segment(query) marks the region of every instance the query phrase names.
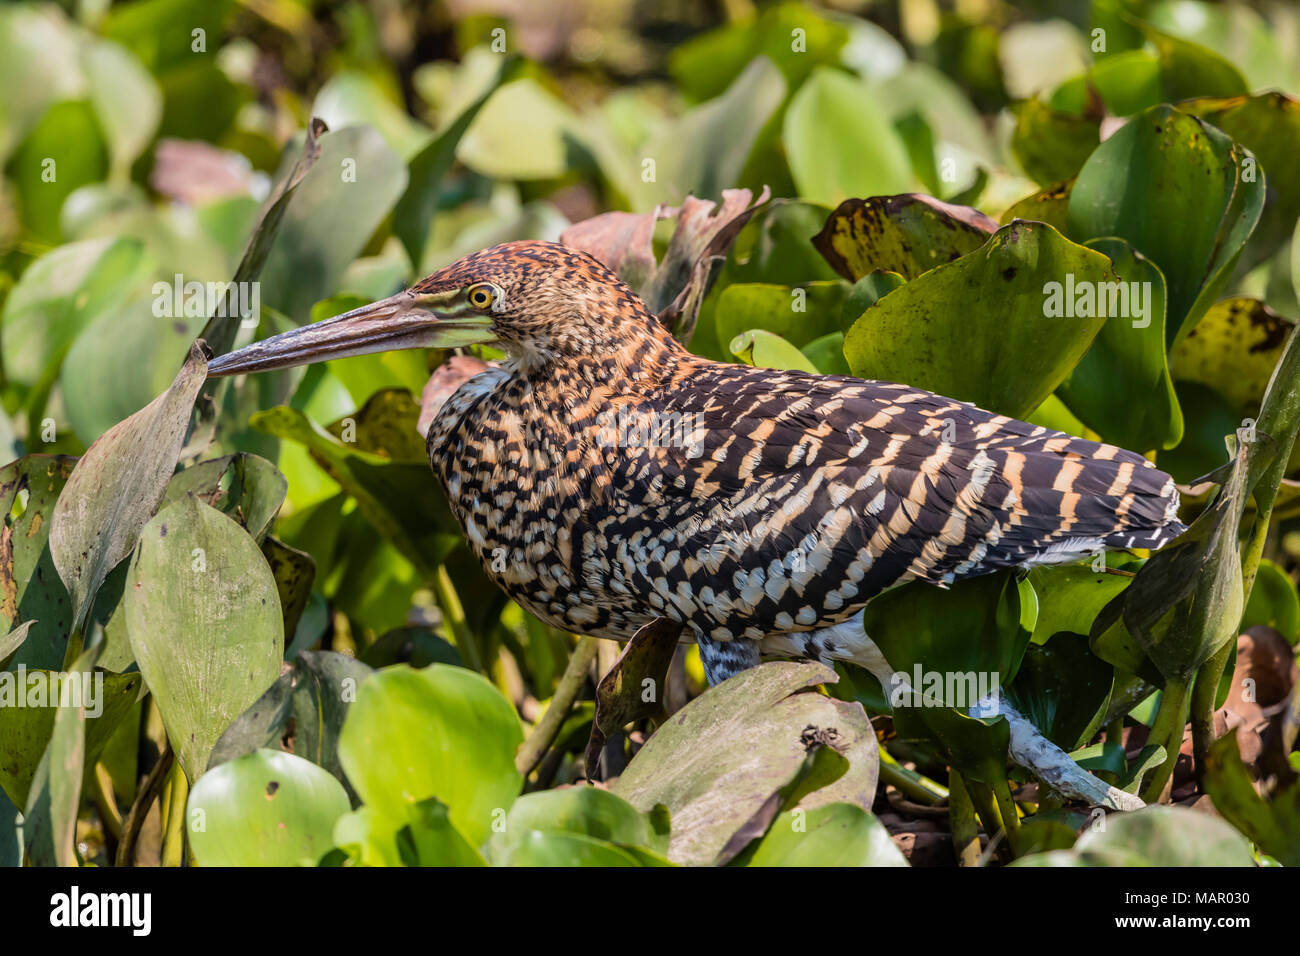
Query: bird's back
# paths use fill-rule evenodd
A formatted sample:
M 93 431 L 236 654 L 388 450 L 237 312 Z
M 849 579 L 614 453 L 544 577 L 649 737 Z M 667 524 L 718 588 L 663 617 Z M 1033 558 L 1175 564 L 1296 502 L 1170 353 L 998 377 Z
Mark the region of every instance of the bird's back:
M 493 575 L 521 602 L 557 625 L 624 639 L 649 619 L 668 616 L 714 642 L 820 629 L 847 619 L 884 588 L 912 578 L 944 585 L 962 577 L 1072 558 L 1104 548 L 1157 548 L 1181 531 L 1174 482 L 1139 455 L 1007 418 L 908 386 L 715 363 L 682 353 L 655 380 L 585 388 L 580 401 L 555 402 L 546 395 L 575 392 L 552 376 L 530 381 L 499 371 L 490 388 L 481 383 L 450 447 L 468 442 L 473 468 L 483 471 L 485 458 L 513 476 L 485 503 L 482 483 L 451 464 L 453 504 L 491 574 L 491 555 L 518 554 L 524 567 Z

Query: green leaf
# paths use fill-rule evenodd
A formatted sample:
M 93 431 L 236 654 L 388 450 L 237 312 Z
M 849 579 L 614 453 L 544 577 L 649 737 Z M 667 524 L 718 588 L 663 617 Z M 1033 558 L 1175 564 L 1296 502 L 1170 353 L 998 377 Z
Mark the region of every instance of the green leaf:
M 672 821 L 668 858 L 680 864 L 712 864 L 740 828 L 800 773 L 815 731 L 849 762 L 845 775 L 805 797 L 801 804 L 807 809 L 844 800 L 869 808 L 875 793 L 879 759 L 874 736 L 862 707 L 806 691 L 819 683 L 834 683 L 834 673 L 822 664 L 772 662 L 744 671 L 698 697 L 664 723 L 629 764 L 611 790 L 645 813 L 663 803 Z
M 1099 308 L 1104 306 L 1107 317 L 1093 344 L 1057 392 L 1073 414 L 1110 444 L 1143 451 L 1175 447 L 1183 436 L 1183 417 L 1166 358 L 1165 305 L 1165 279 L 1153 262 L 1136 253 L 1123 239 L 1096 239 L 1086 244 L 1111 258 L 1119 282 L 1096 289 Z
M 906 192 L 914 183 L 907 148 L 886 116 L 876 107 L 869 87 L 855 77 L 827 67 L 817 67 L 792 99 L 785 115 L 783 141 L 791 170 L 801 198 L 833 207 L 849 198 Z
M 787 85 L 780 72 L 766 56 L 755 58 L 722 95 L 694 107 L 674 121 L 666 124 L 647 142 L 634 161 L 621 161 L 628 169 L 621 182 L 634 209 L 651 210 L 658 201 L 677 205 L 686 195 L 714 201 L 722 199 L 723 190 L 739 186 L 748 160 L 763 131 L 786 99 Z M 654 160 L 654 179 L 649 183 L 644 182 L 642 157 Z
M 17 148 L 6 170 L 8 180 L 13 184 L 22 220 L 27 229 L 45 241 L 53 243 L 61 240 L 60 213 L 67 196 L 81 186 L 101 181 L 105 177 L 109 161 L 104 139 L 91 104 L 84 101 L 66 101 L 53 105 Z
M 284 477 L 272 463 L 256 455 L 237 453 L 191 465 L 175 475 L 167 485 L 162 506 L 167 506 L 187 496 L 196 497 L 204 503 L 226 514 L 244 527 L 252 537 L 260 541 L 266 534 L 285 497 L 287 485 Z
M 229 724 L 213 747 L 208 763 L 208 769 L 263 748 L 281 749 L 286 736 L 292 735 L 292 753 L 324 768 L 348 786 L 338 755 L 338 739 L 351 703 L 355 700 L 359 686 L 374 673 L 369 666 L 345 655 L 329 651 L 303 651 L 295 658 L 291 669 L 286 671 L 250 706 Z
M 1068 232 L 1068 204 L 1074 181 L 1070 179 L 1063 182 L 1055 183 L 1013 204 L 1003 213 L 1000 221 L 1004 226 L 1016 219 L 1032 220 L 1046 223 L 1065 235 Z
M 1106 320 L 1091 315 L 1066 319 L 1053 312 L 1060 298 L 1047 293 L 1068 274 L 1074 283 L 1116 281 L 1107 257 L 1069 241 L 1046 224 L 1020 221 L 1003 227 L 980 249 L 917 277 L 868 308 L 846 334 L 844 352 L 854 373 L 861 378 L 903 382 L 1020 419 L 1041 404 L 1079 361 Z
M 821 232 L 811 240 L 836 271 L 854 283 L 877 271 L 896 273 L 909 280 L 937 266 L 958 258 L 983 246 L 997 229 L 996 222 L 975 209 L 947 204 L 919 193 L 845 200 L 828 218 Z
M 1266 191 L 1265 206 L 1258 225 L 1243 255 L 1243 271 L 1272 257 L 1290 237 L 1300 212 L 1300 188 L 1291 173 L 1293 158 L 1300 153 L 1300 101 L 1275 90 L 1253 96 L 1222 98 L 1204 98 L 1180 103 L 1179 108 L 1214 125 L 1252 152 L 1262 168 L 1253 170 L 1253 180 L 1243 168 L 1244 183 Z
M 1131 577 L 1095 571 L 1084 565 L 1039 566 L 1030 571 L 1028 579 L 1038 597 L 1039 609 L 1032 638 L 1034 643 L 1043 644 L 1054 635 L 1063 632 L 1089 635 L 1094 620 L 1105 605 L 1126 588 L 1131 581 Z
M 1264 625 L 1278 630 L 1289 643 L 1295 645 L 1300 634 L 1300 599 L 1295 585 L 1287 572 L 1274 562 L 1264 559 L 1259 564 L 1242 622 L 1242 631 L 1254 626 Z
M 1206 787 L 1217 811 L 1265 852 L 1287 866 L 1300 865 L 1300 784 L 1293 775 L 1289 781 L 1278 782 L 1266 800 L 1257 792 L 1250 770 L 1242 761 L 1235 733 L 1229 733 L 1212 743 L 1206 758 Z
M 54 563 L 72 598 L 74 629 L 79 630 L 91 610 L 94 597 L 109 571 L 129 554 L 143 528 L 162 499 L 180 453 L 193 404 L 206 376 L 206 363 L 197 344 L 169 389 L 152 403 L 101 436 L 76 465 L 54 508 L 50 544 Z
M 93 762 L 139 694 L 141 683 L 140 674 L 115 674 L 97 670 L 83 678 L 80 673 L 29 668 L 24 670 L 0 672 L 0 785 L 16 806 L 25 806 L 40 762 L 55 733 L 58 713 L 68 708 L 59 706 L 58 689 L 76 684 L 76 700 L 83 701 L 87 714 L 84 726 L 84 746 L 88 764 Z M 33 695 L 36 684 L 42 689 L 44 699 L 38 704 Z
M 779 816 L 745 865 L 752 867 L 784 866 L 788 867 L 847 866 L 908 866 L 907 861 L 879 820 L 869 812 L 852 804 L 837 803 L 824 806 L 810 812 L 797 809 Z
M 425 463 L 394 462 L 340 441 L 295 409 L 278 407 L 253 415 L 250 424 L 256 429 L 303 445 L 335 481 L 357 500 L 358 506 L 369 522 L 426 576 L 460 543 L 460 532 L 452 517 L 443 492 Z
M 523 780 L 514 766 L 514 755 L 523 737 L 513 707 L 486 679 L 463 668 L 436 664 L 418 672 L 402 666 L 377 673 L 362 685 L 339 739 L 339 758 L 350 782 L 365 803 L 400 829 L 415 803 L 434 795 L 448 806 L 453 825 L 475 846 L 481 845 L 492 832 L 494 820 L 503 815 L 517 796 Z
M 815 339 L 839 330 L 842 304 L 849 287 L 843 281 L 829 282 L 823 281 L 796 288 L 780 285 L 749 283 L 738 283 L 727 287 L 719 301 L 715 320 L 718 336 L 725 341 L 730 341 L 747 330 L 760 329 L 780 336 L 799 349 Z
M 1210 49 L 1160 30 L 1146 23 L 1137 23 L 1155 49 L 1159 60 L 1161 85 L 1166 103 L 1198 96 L 1232 97 L 1247 94 L 1249 90 L 1245 80 L 1235 66 Z
M 158 85 L 137 59 L 116 43 L 108 41 L 95 41 L 82 48 L 81 65 L 86 74 L 90 99 L 108 145 L 112 179 L 124 182 L 129 176 L 131 164 L 141 156 L 153 138 L 162 118 L 163 98 Z
M 276 750 L 260 750 L 212 769 L 199 780 L 189 794 L 187 806 L 188 840 L 199 866 L 292 866 L 313 865 L 331 847 L 334 822 L 351 809 L 343 786 L 333 776 L 303 758 Z
M 408 173 L 399 156 L 367 125 L 321 135 L 319 157 L 301 178 L 279 224 L 279 231 L 261 274 L 261 300 L 297 321 L 305 321 L 313 304 L 335 292 L 347 266 L 358 256 L 375 230 L 392 209 L 407 185 Z
M 202 777 L 217 739 L 279 676 L 284 644 L 283 626 L 274 581 L 256 543 L 236 522 L 196 499 L 188 496 L 160 512 L 146 525 L 130 568 L 124 600 L 129 638 L 137 663 L 157 703 L 163 722 L 183 770 L 192 783 Z
M 1264 193 L 1257 183 L 1243 182 L 1243 167 L 1249 154 L 1220 131 L 1170 106 L 1160 104 L 1133 118 L 1095 151 L 1078 175 L 1069 200 L 1070 234 L 1083 239 L 1121 237 L 1159 267 L 1167 282 L 1167 341 L 1172 344 L 1187 334 L 1222 290 L 1263 210 Z
M 1100 727 L 1106 712 L 1114 679 L 1114 668 L 1091 653 L 1087 636 L 1076 633 L 1059 633 L 1043 644 L 1029 644 L 1015 680 L 1004 690 L 1011 704 L 1043 734 L 1067 752 L 1072 751 L 1088 741 Z
M 1257 416 L 1270 375 L 1279 362 L 1295 322 L 1278 314 L 1258 299 L 1235 295 L 1211 306 L 1197 325 L 1172 350 L 1169 361 L 1172 374 L 1180 383 L 1191 382 L 1207 386 L 1224 399 L 1232 410 L 1241 417 Z
M 1072 850 L 1032 854 L 1015 861 L 1012 866 L 1091 866 L 1124 867 L 1143 866 L 1190 867 L 1255 866 L 1248 842 L 1227 823 L 1209 814 L 1180 807 L 1151 806 L 1141 810 L 1107 816 L 1105 828 L 1089 828 L 1079 839 Z
M 454 163 L 459 143 L 487 101 L 516 71 L 518 60 L 506 57 L 495 75 L 477 97 L 440 129 L 435 137 L 409 158 L 409 178 L 407 188 L 398 201 L 394 211 L 394 231 L 405 248 L 411 263 L 418 267 L 422 263 L 425 245 L 437 206 L 444 179 Z
M 68 593 L 58 575 L 49 544 L 51 521 L 57 500 L 71 474 L 76 460 L 67 456 L 32 455 L 18 460 L 0 469 L 0 510 L 9 547 L 0 549 L 0 617 L 6 630 L 30 624 L 26 639 L 10 663 L 10 667 L 57 668 L 62 664 L 72 623 L 72 608 Z M 14 516 L 16 501 L 24 491 L 27 497 L 20 515 Z
M 792 344 L 776 334 L 760 329 L 752 329 L 738 334 L 730 341 L 729 350 L 744 363 L 755 367 L 802 371 L 814 373 L 818 371 L 810 360 Z
M 5 345 L 4 370 L 10 381 L 29 386 L 53 382 L 70 345 L 97 316 L 109 313 L 125 301 L 142 278 L 147 264 L 142 243 L 128 239 L 98 238 L 69 243 L 55 248 L 29 265 L 5 300 L 2 320 Z
M 656 829 L 657 821 L 653 813 L 644 813 L 613 793 L 593 787 L 574 787 L 566 789 L 531 793 L 516 800 L 506 818 L 504 829 L 493 836 L 490 846 L 492 861 L 500 865 L 521 865 L 520 858 L 531 858 L 536 851 L 534 834 L 582 836 L 624 849 L 636 848 L 660 856 L 667 848 L 667 834 Z
M 1100 142 L 1100 117 L 1061 111 L 1035 97 L 1013 104 L 1016 125 L 1011 138 L 1011 150 L 1027 175 L 1041 186 L 1047 187 L 1076 176 Z

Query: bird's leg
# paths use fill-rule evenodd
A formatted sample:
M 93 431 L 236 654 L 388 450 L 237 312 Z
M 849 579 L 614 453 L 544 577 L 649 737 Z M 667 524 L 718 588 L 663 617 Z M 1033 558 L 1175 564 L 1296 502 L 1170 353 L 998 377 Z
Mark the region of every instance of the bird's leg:
M 715 686 L 728 678 L 757 665 L 761 659 L 759 642 L 750 639 L 738 638 L 725 641 L 716 641 L 702 634 L 698 634 L 697 639 L 701 660 L 709 686 Z

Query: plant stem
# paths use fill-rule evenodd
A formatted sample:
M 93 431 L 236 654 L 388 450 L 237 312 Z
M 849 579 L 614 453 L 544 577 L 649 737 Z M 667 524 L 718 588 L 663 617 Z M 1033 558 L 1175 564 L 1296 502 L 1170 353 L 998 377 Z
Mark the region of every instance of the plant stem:
M 1165 746 L 1166 759 L 1162 765 L 1154 770 L 1147 781 L 1141 798 L 1150 805 L 1158 802 L 1177 762 L 1187 715 L 1188 681 L 1170 678 L 1163 691 L 1161 701 L 1149 738 L 1150 743 Z
M 173 762 L 170 777 L 166 825 L 163 842 L 161 866 L 166 867 L 181 867 L 183 860 L 186 833 L 185 829 L 186 807 L 189 787 L 187 778 L 178 762 Z
M 1020 856 L 1022 851 L 1019 814 L 1014 801 L 1011 795 L 1008 783 L 1005 779 L 999 779 L 992 787 L 1004 828 L 1006 830 L 1008 843 L 1014 856 Z
M 959 772 L 950 767 L 949 774 L 949 801 L 950 821 L 955 852 L 960 866 L 967 867 L 976 867 L 980 864 L 981 852 L 978 829 L 973 801 Z
M 122 838 L 123 819 L 116 803 L 111 777 L 102 763 L 96 763 L 91 775 L 91 794 L 104 827 L 113 840 L 118 841 Z
M 995 852 L 1000 862 L 1009 862 L 1012 857 L 1008 841 L 999 838 L 999 834 L 1005 835 L 1005 828 L 999 812 L 996 799 L 988 785 L 973 780 L 968 782 L 968 790 L 990 842 L 989 850 Z
M 1196 676 L 1192 692 L 1190 711 L 1193 737 L 1194 770 L 1199 783 L 1203 778 L 1206 756 L 1215 738 L 1213 714 L 1218 690 L 1222 677 L 1231 655 L 1236 653 L 1236 642 L 1229 640 L 1200 668 Z
M 434 599 L 441 612 L 446 629 L 472 669 L 480 673 L 486 674 L 484 660 L 478 643 L 474 635 L 470 633 L 462 605 L 455 591 L 445 566 L 440 565 L 432 576 L 431 583 Z
M 135 799 L 123 823 L 122 838 L 119 843 L 114 864 L 119 867 L 129 867 L 134 865 L 134 852 L 137 839 L 150 808 L 160 792 L 174 761 L 174 753 L 168 744 L 138 791 Z
M 531 773 L 541 761 L 557 735 L 577 696 L 587 679 L 592 662 L 596 659 L 599 648 L 599 640 L 591 637 L 582 637 L 574 648 L 550 703 L 535 727 L 520 747 L 515 760 L 517 770 L 525 776 Z
M 937 782 L 900 764 L 882 745 L 879 749 L 880 757 L 880 783 L 891 785 L 916 802 L 932 806 L 940 804 L 949 798 L 949 792 Z

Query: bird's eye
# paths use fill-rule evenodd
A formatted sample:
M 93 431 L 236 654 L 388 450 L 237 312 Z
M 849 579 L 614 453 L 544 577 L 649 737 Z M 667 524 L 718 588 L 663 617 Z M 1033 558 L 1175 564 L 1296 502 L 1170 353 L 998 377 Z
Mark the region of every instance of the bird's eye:
M 477 309 L 486 310 L 493 304 L 495 297 L 494 289 L 485 284 L 472 286 L 467 293 L 467 299 L 470 305 Z

